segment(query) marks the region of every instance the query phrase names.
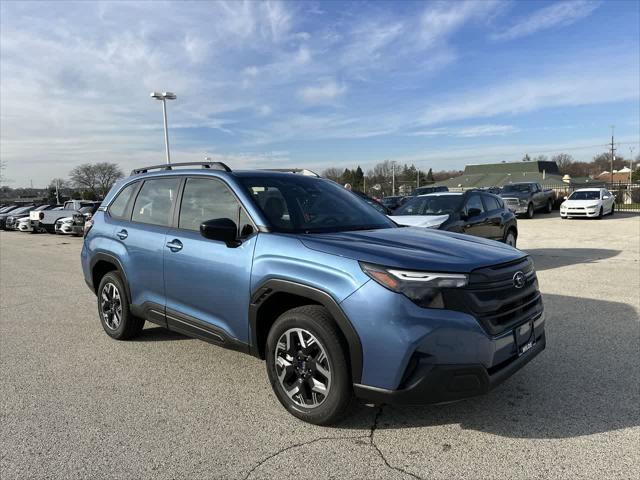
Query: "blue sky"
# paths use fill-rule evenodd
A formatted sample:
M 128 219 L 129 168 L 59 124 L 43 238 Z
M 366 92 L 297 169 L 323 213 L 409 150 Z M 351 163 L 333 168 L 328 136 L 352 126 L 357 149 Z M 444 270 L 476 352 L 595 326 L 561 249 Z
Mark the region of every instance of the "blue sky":
M 460 169 L 467 163 L 518 160 L 525 154 L 568 152 L 583 161 L 604 150 L 613 123 L 621 152 L 627 157 L 632 146 L 638 154 L 640 135 L 640 1 L 436 1 L 432 2 L 80 2 L 1 2 L 0 7 L 0 154 L 13 185 L 46 185 L 51 178 L 65 175 L 76 164 L 93 161 L 115 161 L 125 169 L 164 161 L 161 105 L 148 97 L 151 90 L 174 90 L 179 98 L 168 105 L 173 160 L 225 159 L 233 168 L 299 166 L 320 170 L 328 166 L 368 168 L 385 159 L 414 163 L 422 169 Z

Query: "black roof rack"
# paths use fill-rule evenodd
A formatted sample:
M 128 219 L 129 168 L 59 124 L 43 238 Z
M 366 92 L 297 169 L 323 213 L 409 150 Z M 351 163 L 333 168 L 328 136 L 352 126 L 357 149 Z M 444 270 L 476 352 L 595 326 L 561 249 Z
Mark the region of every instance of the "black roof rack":
M 146 173 L 150 170 L 171 170 L 175 167 L 196 166 L 200 166 L 204 169 L 210 169 L 212 168 L 229 172 L 233 171 L 225 163 L 221 162 L 210 162 L 204 161 L 202 162 L 189 162 L 175 163 L 156 165 L 139 168 L 131 171 L 131 175 Z
M 279 169 L 262 169 L 265 171 L 269 171 L 287 173 L 293 173 L 308 176 L 321 177 L 317 173 L 312 171 L 313 170 L 298 168 L 283 168 Z

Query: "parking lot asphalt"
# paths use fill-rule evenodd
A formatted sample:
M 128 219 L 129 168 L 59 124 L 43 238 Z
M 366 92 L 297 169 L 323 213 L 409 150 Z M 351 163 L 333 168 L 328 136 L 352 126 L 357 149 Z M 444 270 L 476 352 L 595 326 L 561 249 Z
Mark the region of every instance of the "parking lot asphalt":
M 272 394 L 262 361 L 147 325 L 141 338 L 121 343 L 108 338 L 99 324 L 95 298 L 83 281 L 79 261 L 82 238 L 0 232 L 0 478 L 195 478 L 376 478 L 472 479 L 567 478 L 635 478 L 640 470 L 640 217 L 620 214 L 600 220 L 561 220 L 556 213 L 519 221 L 519 247 L 534 256 L 547 314 L 547 350 L 488 396 L 447 405 L 424 407 L 356 406 L 351 417 L 335 428 L 317 427 L 300 422 L 285 411 Z

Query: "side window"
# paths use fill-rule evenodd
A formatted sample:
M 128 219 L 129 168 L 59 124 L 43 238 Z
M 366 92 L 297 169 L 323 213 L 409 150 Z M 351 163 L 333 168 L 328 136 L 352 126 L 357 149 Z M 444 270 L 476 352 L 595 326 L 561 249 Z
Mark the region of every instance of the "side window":
M 115 199 L 111 204 L 108 210 L 109 214 L 114 218 L 119 219 L 124 219 L 129 201 L 138 184 L 139 183 L 135 182 L 122 189 Z
M 200 225 L 203 221 L 221 218 L 228 218 L 238 225 L 240 205 L 236 198 L 225 184 L 218 180 L 207 178 L 189 178 L 186 183 L 182 198 L 179 220 L 179 228 L 199 231 Z M 248 217 L 245 217 L 248 223 Z
M 484 207 L 480 195 L 474 194 L 469 197 L 465 206 L 465 212 L 468 216 L 472 210 L 476 210 L 475 213 L 476 215 L 480 214 L 484 212 Z
M 491 211 L 498 210 L 500 207 L 497 198 L 490 195 L 483 195 L 482 197 L 487 211 Z
M 133 210 L 132 221 L 156 225 L 166 226 L 170 226 L 170 216 L 172 204 L 175 200 L 176 194 L 180 181 L 178 177 L 173 178 L 163 178 L 146 180 L 143 185 L 136 199 Z

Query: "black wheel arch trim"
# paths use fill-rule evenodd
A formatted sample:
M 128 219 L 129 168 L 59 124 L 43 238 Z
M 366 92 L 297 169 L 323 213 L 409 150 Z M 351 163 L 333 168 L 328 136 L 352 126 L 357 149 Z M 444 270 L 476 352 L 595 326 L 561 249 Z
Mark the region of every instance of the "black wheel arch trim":
M 287 280 L 277 279 L 269 279 L 259 286 L 252 295 L 249 310 L 250 334 L 250 353 L 256 357 L 262 358 L 258 347 L 257 324 L 260 308 L 268 298 L 277 293 L 287 293 L 307 298 L 325 307 L 332 316 L 348 344 L 351 370 L 352 382 L 357 383 L 361 382 L 363 359 L 361 341 L 355 329 L 335 299 L 328 293 L 315 287 Z
M 103 261 L 113 264 L 116 268 L 116 270 L 121 277 L 124 284 L 125 292 L 128 300 L 131 305 L 131 295 L 130 291 L 129 284 L 126 274 L 122 265 L 118 258 L 110 254 L 102 252 L 98 252 L 92 257 L 90 264 L 90 269 L 93 277 L 93 272 L 95 267 L 98 262 Z M 93 291 L 97 294 L 98 285 L 91 285 Z

